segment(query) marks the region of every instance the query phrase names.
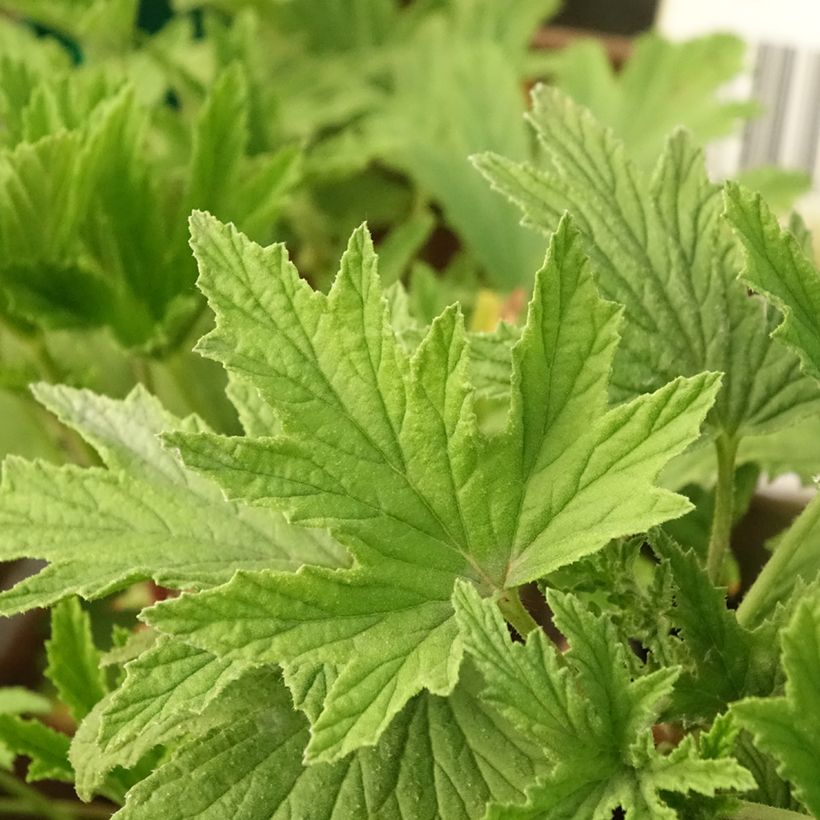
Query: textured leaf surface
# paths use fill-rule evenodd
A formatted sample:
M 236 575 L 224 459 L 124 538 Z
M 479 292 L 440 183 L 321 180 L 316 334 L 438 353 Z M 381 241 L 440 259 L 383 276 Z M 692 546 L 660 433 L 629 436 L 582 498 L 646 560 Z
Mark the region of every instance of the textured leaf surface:
M 470 578 L 485 589 L 513 587 L 600 548 L 608 539 L 684 513 L 688 505 L 652 483 L 665 460 L 692 440 L 716 389 L 713 374 L 674 382 L 654 393 L 607 412 L 607 378 L 617 338 L 617 310 L 598 298 L 575 232 L 566 222 L 553 239 L 545 268 L 539 273 L 522 340 L 514 349 L 510 410 L 506 429 L 487 437 L 476 427 L 467 340 L 459 311 L 451 307 L 436 319 L 412 356 L 397 340 L 379 284 L 371 241 L 364 229 L 355 232 L 329 295 L 322 295 L 301 280 L 280 245 L 264 249 L 209 217 L 199 214 L 193 221 L 193 244 L 201 267 L 201 284 L 217 314 L 217 327 L 199 346 L 252 386 L 274 407 L 285 432 L 276 438 L 225 438 L 202 433 L 169 436 L 187 463 L 217 480 L 230 496 L 285 509 L 291 520 L 326 527 L 354 553 L 356 568 L 343 572 L 306 568 L 294 575 L 243 572 L 210 596 L 186 596 L 151 613 L 152 624 L 221 656 L 266 662 L 330 663 L 340 670 L 314 727 L 308 755 L 330 760 L 375 740 L 406 701 L 423 688 L 443 696 L 455 685 L 460 657 L 450 598 L 455 577 Z
M 465 820 L 482 817 L 486 803 L 493 799 L 520 800 L 526 783 L 543 769 L 543 761 L 533 744 L 516 736 L 512 728 L 461 684 L 448 699 L 422 694 L 409 703 L 388 729 L 376 748 L 358 751 L 339 763 L 304 767 L 300 758 L 309 734 L 305 717 L 292 709 L 289 694 L 270 670 L 262 670 L 238 682 L 228 694 L 236 701 L 235 714 L 223 704 L 213 707 L 227 712 L 222 721 L 206 712 L 202 719 L 203 732 L 194 721 L 190 736 L 170 761 L 130 792 L 124 809 L 116 815 L 121 820 L 230 817 L 242 820 L 298 819 L 303 820 L 346 820 L 354 817 Z
M 473 657 L 485 681 L 484 696 L 524 734 L 539 742 L 553 765 L 550 775 L 531 788 L 524 806 L 498 805 L 488 815 L 494 817 L 568 818 L 573 817 L 608 818 L 620 806 L 629 817 L 676 818 L 677 814 L 662 799 L 660 791 L 695 792 L 712 796 L 720 788 L 749 788 L 754 783 L 750 775 L 731 758 L 710 759 L 703 756 L 690 738 L 665 757 L 655 750 L 651 735 L 651 724 L 657 719 L 663 699 L 670 695 L 678 670 L 664 669 L 632 679 L 625 654 L 613 624 L 590 613 L 572 596 L 551 592 L 549 599 L 556 625 L 567 638 L 571 649 L 562 657 L 541 630 L 532 633 L 525 644 L 513 644 L 497 606 L 490 600 L 481 600 L 474 590 L 460 583 L 455 601 L 466 650 Z
M 725 379 L 711 419 L 717 429 L 731 436 L 770 431 L 818 410 L 819 391 L 815 383 L 800 374 L 798 358 L 769 336 L 773 319 L 736 279 L 740 262 L 730 234 L 721 223 L 721 191 L 707 180 L 701 155 L 682 131 L 672 136 L 652 178 L 631 163 L 621 143 L 585 110 L 553 89 L 541 87 L 535 93 L 531 119 L 548 159 L 543 170 L 488 154 L 477 159 L 480 168 L 500 190 L 520 205 L 527 223 L 548 234 L 566 209 L 576 218 L 597 271 L 597 280 L 604 295 L 625 306 L 627 319 L 613 377 L 616 396 L 627 397 L 653 389 L 675 377 L 710 370 L 723 371 Z
M 74 781 L 74 773 L 68 761 L 69 737 L 35 720 L 22 718 L 16 715 L 0 714 L 0 745 L 6 750 L 29 759 L 27 777 L 28 781 L 57 780 L 70 783 Z
M 820 780 L 818 776 L 818 761 L 820 757 L 820 629 L 820 597 L 815 586 L 812 596 L 799 604 L 782 636 L 783 663 L 786 674 L 785 696 L 778 698 L 745 700 L 735 705 L 732 710 L 741 724 L 753 734 L 760 748 L 773 755 L 779 762 L 779 772 L 793 784 L 796 794 L 813 815 L 820 815 Z
M 675 604 L 668 616 L 678 631 L 683 657 L 688 657 L 687 666 L 677 682 L 673 706 L 676 715 L 695 722 L 700 718 L 712 719 L 734 701 L 752 695 L 768 695 L 774 690 L 777 668 L 771 648 L 777 644 L 773 628 L 763 627 L 753 632 L 740 624 L 734 612 L 726 607 L 725 591 L 713 586 L 694 553 L 684 550 L 663 532 L 655 531 L 650 538 L 654 549 L 669 564 L 674 582 Z
M 742 275 L 750 286 L 768 296 L 784 314 L 784 320 L 774 335 L 794 349 L 800 355 L 805 371 L 820 380 L 820 275 L 794 235 L 787 230 L 781 229 L 776 217 L 759 196 L 730 183 L 726 190 L 726 216 L 746 249 L 746 266 Z
M 81 732 L 81 744 L 72 749 L 72 759 L 84 796 L 88 797 L 102 786 L 108 773 L 116 767 L 132 768 L 155 747 L 169 744 L 185 734 L 188 722 L 201 713 L 247 670 L 247 664 L 222 660 L 185 644 L 161 639 L 153 646 L 127 665 L 125 681 L 99 707 Z
M 90 618 L 82 609 L 77 598 L 61 601 L 51 612 L 51 639 L 45 644 L 48 663 L 45 674 L 54 685 L 61 701 L 66 704 L 75 720 L 79 722 L 104 696 L 107 690 L 103 674 L 100 668 L 100 656 L 92 638 Z
M 41 399 L 97 449 L 108 468 L 61 467 L 9 457 L 4 466 L 0 510 L 0 557 L 6 560 L 24 556 L 48 559 L 49 566 L 0 596 L 0 612 L 7 613 L 49 604 L 73 593 L 89 598 L 99 597 L 137 579 L 149 578 L 170 587 L 202 587 L 228 580 L 238 568 L 297 568 L 307 561 L 339 566 L 347 562 L 340 547 L 320 531 L 293 530 L 278 513 L 228 503 L 214 484 L 184 468 L 171 453 L 163 449 L 156 437 L 161 431 L 202 428 L 193 420 L 181 422 L 164 412 L 157 401 L 139 388 L 121 402 L 83 391 L 41 385 L 37 391 Z

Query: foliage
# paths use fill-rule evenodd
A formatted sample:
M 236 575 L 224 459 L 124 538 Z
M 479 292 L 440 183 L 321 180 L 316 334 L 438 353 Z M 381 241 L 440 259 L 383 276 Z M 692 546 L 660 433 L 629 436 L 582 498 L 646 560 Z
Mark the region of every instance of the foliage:
M 51 461 L 7 456 L 0 486 L 0 559 L 38 558 L 32 574 L 0 594 L 2 615 L 52 607 L 45 673 L 54 696 L 0 689 L 0 785 L 30 814 L 72 816 L 8 774 L 17 756 L 28 758 L 27 779 L 71 782 L 82 800 L 107 800 L 119 818 L 611 818 L 781 818 L 816 813 L 816 690 L 820 601 L 816 500 L 780 538 L 765 568 L 731 608 L 722 583 L 737 581 L 729 536 L 762 468 L 817 471 L 812 449 L 780 446 L 795 430 L 814 431 L 820 404 L 818 277 L 799 221 L 785 231 L 756 194 L 708 181 L 695 136 L 677 129 L 660 149 L 660 131 L 686 120 L 700 140 L 723 133 L 750 109 L 712 98 L 740 59 L 733 41 L 718 37 L 676 47 L 649 36 L 617 78 L 588 44 L 542 59 L 526 49 L 532 30 L 555 3 L 421 2 L 407 6 L 391 0 L 217 1 L 180 14 L 155 36 L 135 36 L 136 5 L 108 0 L 2 3 L 72 40 L 83 60 L 75 65 L 53 39 L 4 23 L 0 64 L 0 296 L 5 384 L 19 392 L 28 383 L 56 449 L 33 450 Z M 420 250 L 444 224 L 457 235 L 461 251 L 435 270 Z M 139 601 L 138 621 L 93 602 L 118 594 L 122 610 L 146 581 L 162 586 L 161 601 Z M 538 145 L 521 123 L 523 82 L 546 70 L 563 89 L 536 87 L 530 119 Z M 499 197 L 467 161 L 473 161 L 512 202 Z M 328 260 L 345 245 L 334 277 Z

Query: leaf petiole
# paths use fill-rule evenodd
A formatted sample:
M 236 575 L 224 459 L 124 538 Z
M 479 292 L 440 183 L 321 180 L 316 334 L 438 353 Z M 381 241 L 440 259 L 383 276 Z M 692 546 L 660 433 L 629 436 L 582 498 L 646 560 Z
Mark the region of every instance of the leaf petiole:
M 727 549 L 729 545 L 733 520 L 734 470 L 737 445 L 736 439 L 721 435 L 714 441 L 717 453 L 718 471 L 715 492 L 715 503 L 712 526 L 708 548 L 707 568 L 710 579 L 716 584 L 720 584 Z
M 540 628 L 538 624 L 523 604 L 520 597 L 519 588 L 506 589 L 498 601 L 498 605 L 505 619 L 516 631 L 524 640 L 529 633 Z

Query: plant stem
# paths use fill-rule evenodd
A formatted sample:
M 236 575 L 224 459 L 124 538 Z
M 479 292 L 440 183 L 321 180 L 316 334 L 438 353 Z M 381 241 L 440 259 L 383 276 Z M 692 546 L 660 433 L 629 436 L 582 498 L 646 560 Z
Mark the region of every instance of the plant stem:
M 135 380 L 143 385 L 149 393 L 154 394 L 156 393 L 151 361 L 147 358 L 139 356 L 135 356 L 132 363 Z
M 523 639 L 530 633 L 540 627 L 532 616 L 526 609 L 521 601 L 519 588 L 512 588 L 505 591 L 498 601 L 499 608 L 507 621 Z
M 740 801 L 740 807 L 728 816 L 734 820 L 807 820 L 808 815 L 781 808 L 774 807 L 748 801 Z
M 733 519 L 734 467 L 737 445 L 736 439 L 720 435 L 715 442 L 718 466 L 714 512 L 708 549 L 707 568 L 710 579 L 716 584 L 720 583 L 726 552 L 729 546 Z

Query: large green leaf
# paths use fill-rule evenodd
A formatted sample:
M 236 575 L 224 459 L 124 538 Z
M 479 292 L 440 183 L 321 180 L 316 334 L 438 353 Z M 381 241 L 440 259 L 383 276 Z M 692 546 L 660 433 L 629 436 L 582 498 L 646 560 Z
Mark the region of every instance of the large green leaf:
M 214 484 L 184 468 L 157 440 L 158 433 L 178 429 L 202 429 L 197 420 L 178 421 L 140 388 L 121 402 L 80 390 L 39 385 L 37 395 L 96 449 L 108 468 L 61 467 L 9 457 L 4 464 L 0 509 L 0 557 L 5 560 L 26 556 L 49 560 L 47 568 L 0 595 L 0 611 L 8 613 L 50 604 L 73 593 L 87 598 L 100 597 L 137 579 L 150 578 L 169 586 L 186 588 L 207 586 L 228 580 L 238 568 L 297 568 L 307 561 L 336 566 L 348 563 L 342 549 L 320 531 L 293 530 L 278 513 L 228 503 Z
M 240 820 L 300 819 L 309 820 L 345 820 L 356 817 L 391 819 L 401 817 L 458 820 L 483 817 L 486 804 L 492 799 L 521 800 L 526 784 L 543 769 L 543 760 L 533 744 L 517 736 L 510 725 L 461 683 L 448 699 L 420 694 L 403 709 L 375 748 L 358 751 L 339 763 L 304 766 L 301 757 L 309 733 L 306 719 L 292 708 L 290 696 L 273 671 L 263 669 L 238 681 L 201 717 L 188 718 L 188 735 L 171 759 L 129 793 L 124 809 L 115 816 L 121 820 L 231 817 Z
M 569 209 L 578 223 L 597 270 L 597 280 L 604 295 L 624 305 L 627 319 L 612 381 L 617 396 L 629 398 L 677 377 L 713 369 L 726 374 L 711 420 L 716 431 L 730 438 L 775 430 L 817 410 L 820 392 L 814 382 L 800 374 L 797 358 L 769 335 L 774 318 L 736 280 L 739 264 L 737 251 L 720 219 L 721 191 L 707 180 L 701 155 L 682 131 L 672 136 L 652 178 L 632 164 L 622 144 L 584 109 L 554 89 L 541 87 L 535 91 L 531 120 L 546 155 L 543 169 L 491 155 L 479 157 L 478 165 L 496 187 L 520 205 L 528 224 L 546 233 L 553 230 L 563 212 Z
M 545 267 L 540 271 L 521 342 L 513 350 L 512 397 L 506 429 L 488 436 L 478 429 L 474 412 L 468 348 L 460 312 L 452 307 L 436 319 L 411 357 L 388 324 L 389 308 L 380 290 L 373 247 L 365 230 L 356 231 L 327 297 L 301 280 L 280 245 L 265 249 L 203 214 L 191 223 L 202 286 L 217 314 L 217 327 L 199 346 L 252 386 L 275 408 L 285 434 L 271 438 L 227 438 L 206 434 L 169 436 L 188 463 L 218 481 L 230 496 L 284 509 L 292 521 L 328 527 L 355 557 L 356 567 L 342 572 L 306 567 L 295 574 L 240 571 L 230 583 L 208 595 L 185 596 L 150 612 L 151 623 L 220 656 L 262 662 L 331 663 L 340 669 L 314 726 L 308 754 L 313 760 L 333 760 L 364 744 L 372 744 L 410 697 L 422 689 L 445 695 L 456 685 L 460 656 L 450 598 L 456 577 L 468 578 L 486 591 L 518 585 L 600 548 L 607 540 L 683 513 L 689 505 L 652 483 L 664 462 L 694 437 L 717 387 L 714 375 L 676 381 L 629 404 L 607 411 L 607 380 L 617 337 L 618 310 L 598 298 L 575 231 L 566 222 L 554 237 Z

